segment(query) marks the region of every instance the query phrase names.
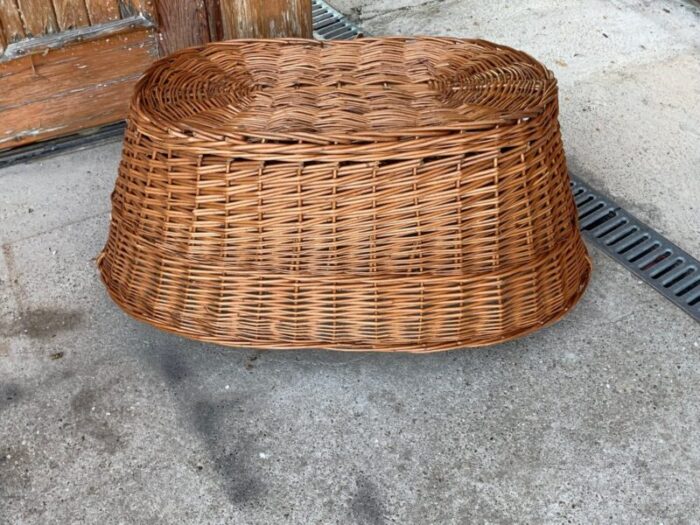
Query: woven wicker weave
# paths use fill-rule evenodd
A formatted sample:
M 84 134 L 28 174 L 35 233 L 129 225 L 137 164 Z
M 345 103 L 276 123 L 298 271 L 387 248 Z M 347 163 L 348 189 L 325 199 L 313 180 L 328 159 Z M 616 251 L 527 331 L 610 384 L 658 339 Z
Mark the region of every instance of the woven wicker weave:
M 589 279 L 590 263 L 579 234 L 557 119 L 557 87 L 552 73 L 523 52 L 481 41 L 440 38 L 388 38 L 330 42 L 300 40 L 232 41 L 185 50 L 156 63 L 138 84 L 132 103 L 116 188 L 108 242 L 99 259 L 101 274 L 113 299 L 131 315 L 181 335 L 221 344 L 268 348 L 320 347 L 351 350 L 426 351 L 491 344 L 519 336 L 557 320 L 576 303 Z

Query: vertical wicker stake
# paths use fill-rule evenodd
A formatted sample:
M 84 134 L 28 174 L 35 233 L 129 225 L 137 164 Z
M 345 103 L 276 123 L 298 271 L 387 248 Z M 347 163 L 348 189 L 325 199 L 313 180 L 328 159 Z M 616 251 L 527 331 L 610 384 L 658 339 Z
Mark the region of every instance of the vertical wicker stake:
M 288 38 L 292 37 L 309 38 L 313 37 L 311 0 L 220 0 L 223 31 L 224 39 L 245 38 Z

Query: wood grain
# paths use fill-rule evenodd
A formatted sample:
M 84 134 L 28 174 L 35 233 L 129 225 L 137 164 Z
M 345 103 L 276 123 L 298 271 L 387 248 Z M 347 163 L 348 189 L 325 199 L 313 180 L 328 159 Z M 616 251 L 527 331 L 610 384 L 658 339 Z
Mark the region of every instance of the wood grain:
M 124 117 L 133 86 L 145 68 L 159 55 L 156 38 L 152 31 L 141 30 L 107 39 L 70 46 L 41 55 L 14 60 L 0 65 L 0 148 L 15 146 L 73 132 L 83 128 L 116 121 Z
M 138 14 L 142 14 L 145 16 L 154 20 L 157 18 L 157 13 L 155 0 L 117 0 L 118 6 L 122 17 L 132 16 Z M 165 2 L 168 4 L 171 2 Z
M 311 0 L 267 0 L 263 1 L 255 0 L 220 0 L 224 38 L 228 39 L 239 38 L 279 38 L 290 37 L 311 38 L 313 29 L 311 11 Z
M 119 19 L 120 15 L 118 2 L 115 0 L 85 0 L 86 7 L 91 24 L 97 24 Z
M 210 41 L 207 10 L 203 0 L 156 0 L 156 5 L 161 35 L 160 45 L 162 54 L 169 54 L 179 49 L 203 44 Z
M 39 36 L 45 34 L 53 33 L 59 30 L 58 25 L 51 2 L 47 0 L 17 0 L 21 15 L 24 22 L 25 33 L 27 37 Z
M 224 36 L 223 30 L 221 9 L 220 0 L 206 0 L 205 4 L 207 13 L 207 20 L 209 31 L 209 40 L 210 42 L 223 40 Z
M 15 0 L 0 0 L 0 25 L 2 29 L 3 39 L 6 45 L 20 40 L 25 37 L 25 33 L 19 11 L 14 1 Z
M 58 26 L 61 31 L 83 26 L 90 25 L 87 9 L 83 0 L 53 0 L 54 10 L 56 15 Z

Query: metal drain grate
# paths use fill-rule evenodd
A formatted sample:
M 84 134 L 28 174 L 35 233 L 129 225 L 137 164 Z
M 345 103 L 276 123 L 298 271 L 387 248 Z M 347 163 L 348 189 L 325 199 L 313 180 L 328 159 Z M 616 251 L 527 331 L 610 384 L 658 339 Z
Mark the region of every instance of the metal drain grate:
M 700 322 L 700 262 L 613 202 L 599 194 L 576 177 L 572 177 L 572 188 L 579 215 L 580 227 L 586 239 L 643 280 L 676 305 L 684 310 L 696 320 Z
M 312 0 L 312 15 L 313 19 L 314 35 L 317 39 L 324 40 L 334 40 L 353 39 L 362 36 L 362 32 L 343 15 L 328 4 L 322 0 Z

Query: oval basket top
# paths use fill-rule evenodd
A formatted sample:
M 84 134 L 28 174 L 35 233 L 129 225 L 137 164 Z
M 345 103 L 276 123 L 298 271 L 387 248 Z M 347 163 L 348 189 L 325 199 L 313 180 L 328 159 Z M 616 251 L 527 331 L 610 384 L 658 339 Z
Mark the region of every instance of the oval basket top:
M 262 141 L 315 143 L 384 142 L 456 132 L 488 130 L 517 123 L 540 115 L 549 105 L 556 105 L 556 80 L 549 70 L 526 53 L 481 40 L 423 37 L 389 37 L 327 42 L 299 39 L 273 40 L 240 40 L 214 43 L 181 51 L 154 63 L 138 84 L 132 102 L 130 117 L 144 133 L 203 141 L 233 140 L 239 143 L 258 143 Z

